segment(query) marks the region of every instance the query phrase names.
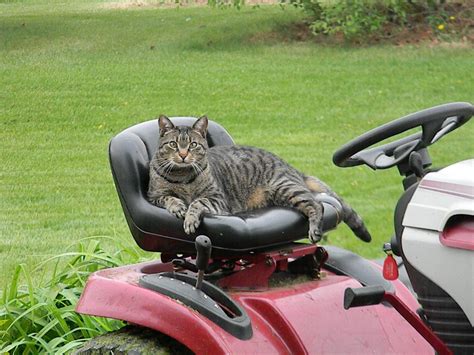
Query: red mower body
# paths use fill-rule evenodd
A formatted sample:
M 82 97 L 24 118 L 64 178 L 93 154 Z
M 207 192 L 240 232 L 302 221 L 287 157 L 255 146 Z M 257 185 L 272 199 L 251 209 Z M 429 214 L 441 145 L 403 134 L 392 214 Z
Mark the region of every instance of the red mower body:
M 360 287 L 360 283 L 349 277 L 335 274 L 325 269 L 320 280 L 309 281 L 283 287 L 275 287 L 257 290 L 228 290 L 228 295 L 245 309 L 251 321 L 253 333 L 249 340 L 241 340 L 226 331 L 198 312 L 167 296 L 139 286 L 139 278 L 146 274 L 169 271 L 173 268 L 171 263 L 152 262 L 99 271 L 91 276 L 76 309 L 80 313 L 119 319 L 159 331 L 175 339 L 196 353 L 283 354 L 309 353 L 314 354 L 352 353 L 365 354 L 400 353 L 433 354 L 433 349 L 402 317 L 395 309 L 388 305 L 382 304 L 345 310 L 343 306 L 343 291 L 349 287 Z M 399 281 L 393 281 L 397 296 L 414 312 L 419 306 L 409 290 Z
M 431 185 L 427 195 L 425 183 L 446 174 L 458 177 L 467 171 L 463 164 L 459 170 L 446 170 L 426 175 L 431 162 L 426 148 L 469 120 L 474 112 L 473 106 L 466 103 L 453 103 L 418 112 L 377 128 L 347 144 L 335 153 L 332 161 L 343 167 L 365 164 L 375 169 L 397 166 L 404 179 L 404 191 L 395 210 L 395 236 L 385 251 L 402 257 L 413 288 L 419 297 L 423 309 L 402 281 L 396 280 L 389 282 L 382 277 L 382 270 L 374 263 L 346 250 L 331 246 L 324 247 L 295 242 L 307 236 L 308 221 L 294 209 L 271 207 L 233 216 L 204 216 L 195 239 L 185 234 L 182 221 L 147 200 L 149 164 L 157 147 L 158 127 L 153 120 L 129 127 L 111 140 L 109 150 L 112 172 L 125 217 L 135 240 L 142 249 L 161 253 L 161 261 L 138 264 L 99 271 L 91 275 L 76 308 L 79 313 L 118 319 L 154 330 L 172 338 L 198 354 L 431 354 L 452 354 L 453 349 L 466 354 L 471 348 L 471 324 L 453 298 L 439 286 L 445 284 L 450 292 L 458 290 L 461 305 L 468 304 L 470 294 L 464 290 L 465 284 L 454 279 L 452 270 L 463 270 L 470 261 L 472 223 L 472 208 L 467 201 L 446 227 L 434 224 L 449 218 L 432 218 L 446 212 L 451 218 L 460 205 L 457 200 L 450 205 L 443 202 L 447 198 L 431 194 L 440 190 L 439 186 Z M 322 193 L 314 197 L 323 205 L 322 228 L 324 233 L 336 228 L 345 210 L 337 199 Z M 209 120 L 207 138 L 209 147 L 235 144 L 224 128 Z M 370 149 L 371 145 L 415 127 L 423 128 L 422 132 Z M 172 120 L 177 125 L 192 126 L 196 120 L 188 117 L 177 117 Z M 391 270 L 384 269 L 388 279 L 394 279 L 398 265 L 392 259 Z M 453 273 L 461 278 L 466 271 Z M 433 249 L 433 241 L 439 242 L 437 249 Z M 460 252 L 465 258 L 459 262 Z

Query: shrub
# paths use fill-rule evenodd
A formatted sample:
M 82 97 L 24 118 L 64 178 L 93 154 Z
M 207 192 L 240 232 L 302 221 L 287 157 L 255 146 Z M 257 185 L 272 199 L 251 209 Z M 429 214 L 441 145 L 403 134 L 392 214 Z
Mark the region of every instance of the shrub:
M 321 13 L 320 17 L 313 22 L 310 27 L 315 34 L 335 34 L 342 33 L 346 39 L 350 39 L 371 34 L 380 30 L 383 25 L 387 22 L 387 7 L 381 7 L 379 3 L 365 0 L 352 0 L 341 2 L 325 7 Z
M 304 10 L 309 16 L 309 27 L 315 35 L 341 36 L 350 41 L 356 40 L 361 41 L 374 37 L 384 37 L 384 31 L 388 28 L 390 33 L 398 29 L 411 28 L 420 24 L 428 26 L 436 33 L 443 31 L 448 23 L 454 19 L 453 13 L 458 14 L 463 6 L 461 3 L 448 2 L 441 0 L 357 0 L 334 1 L 306 0 L 282 0 Z

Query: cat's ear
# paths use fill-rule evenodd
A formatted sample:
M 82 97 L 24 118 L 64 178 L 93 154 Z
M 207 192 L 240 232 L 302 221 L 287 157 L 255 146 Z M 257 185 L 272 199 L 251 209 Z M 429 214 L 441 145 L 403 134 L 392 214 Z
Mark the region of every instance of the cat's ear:
M 176 127 L 174 125 L 169 118 L 163 115 L 160 115 L 158 119 L 159 128 L 160 134 L 161 137 L 169 131 Z
M 192 127 L 192 129 L 196 131 L 204 138 L 206 138 L 207 131 L 208 125 L 208 120 L 207 116 L 202 116 L 196 121 Z

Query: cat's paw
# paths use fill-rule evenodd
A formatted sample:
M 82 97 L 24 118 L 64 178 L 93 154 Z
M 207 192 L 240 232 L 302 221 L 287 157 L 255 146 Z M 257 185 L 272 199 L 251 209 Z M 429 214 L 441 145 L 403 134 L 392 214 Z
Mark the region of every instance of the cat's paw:
M 310 224 L 309 233 L 309 238 L 312 243 L 315 244 L 320 241 L 322 237 L 322 233 L 321 229 L 318 225 L 314 225 Z
M 173 215 L 178 218 L 183 219 L 184 219 L 187 211 L 187 207 L 184 203 L 184 202 L 178 199 L 174 199 L 167 207 L 166 209 Z
M 196 216 L 188 214 L 185 216 L 184 225 L 184 230 L 186 234 L 191 234 L 195 233 L 200 224 L 200 219 Z

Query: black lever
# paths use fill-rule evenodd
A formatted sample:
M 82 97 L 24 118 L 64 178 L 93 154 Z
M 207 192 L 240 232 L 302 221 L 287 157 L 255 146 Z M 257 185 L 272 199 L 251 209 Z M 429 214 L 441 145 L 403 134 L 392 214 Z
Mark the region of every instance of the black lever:
M 195 245 L 197 253 L 196 260 L 196 266 L 198 270 L 196 285 L 195 287 L 200 290 L 205 270 L 208 265 L 211 253 L 212 244 L 210 240 L 207 236 L 201 235 L 195 239 Z
M 418 152 L 414 151 L 410 153 L 409 158 L 409 166 L 413 172 L 418 178 L 422 178 L 425 174 L 423 166 L 423 161 L 421 156 Z
M 358 288 L 346 288 L 344 295 L 344 307 L 346 310 L 353 307 L 357 307 L 364 306 L 373 305 L 381 303 L 385 294 L 385 290 L 383 286 L 375 285 L 373 286 L 369 286 Z

